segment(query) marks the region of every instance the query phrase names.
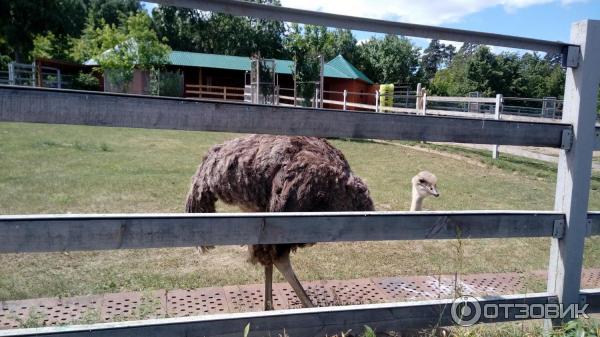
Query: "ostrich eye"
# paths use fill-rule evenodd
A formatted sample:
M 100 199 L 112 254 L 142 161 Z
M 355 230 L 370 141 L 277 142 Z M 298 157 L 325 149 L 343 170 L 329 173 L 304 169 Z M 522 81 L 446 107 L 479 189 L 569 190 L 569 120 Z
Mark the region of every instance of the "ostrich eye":
M 419 183 L 423 184 L 424 182 L 425 184 L 425 180 L 423 179 L 419 179 Z

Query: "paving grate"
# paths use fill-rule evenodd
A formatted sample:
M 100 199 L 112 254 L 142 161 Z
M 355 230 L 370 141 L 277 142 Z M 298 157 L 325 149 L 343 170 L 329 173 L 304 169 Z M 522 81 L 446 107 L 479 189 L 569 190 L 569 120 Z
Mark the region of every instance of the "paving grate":
M 165 317 L 166 309 L 165 290 L 149 293 L 131 292 L 111 294 L 107 294 L 103 296 L 101 315 L 101 319 L 105 321 L 110 321 L 132 319 L 144 319 Z
M 389 278 L 380 278 L 374 280 L 383 291 L 389 296 L 396 300 L 438 299 L 452 297 L 454 292 L 454 282 L 448 277 L 443 278 L 427 277 L 391 277 Z
M 228 286 L 224 287 L 224 291 L 226 299 L 229 304 L 230 312 L 246 312 L 263 310 L 264 306 L 263 302 L 264 298 L 264 293 L 263 289 L 264 285 L 244 285 L 242 286 Z
M 582 288 L 587 289 L 596 288 L 600 288 L 600 269 L 585 269 L 582 274 Z
M 133 292 L 66 298 L 37 299 L 0 302 L 0 329 L 11 329 L 33 324 L 46 326 L 118 320 L 194 316 L 232 312 L 263 311 L 263 284 L 182 290 L 156 291 L 147 293 Z M 454 297 L 456 293 L 484 296 L 528 292 L 528 281 L 544 282 L 547 272 L 540 271 L 529 274 L 515 273 L 464 275 L 457 281 L 452 275 L 407 277 L 392 277 L 338 281 L 322 281 L 302 282 L 314 305 L 321 306 L 378 303 L 392 301 L 422 300 Z M 301 308 L 300 302 L 290 286 L 286 283 L 273 284 L 274 309 Z M 584 288 L 600 288 L 600 269 L 586 269 L 582 275 L 582 284 Z
M 331 289 L 328 285 L 326 281 L 315 281 L 311 282 L 303 282 L 303 285 L 309 297 L 314 304 L 319 307 L 330 306 L 335 305 L 335 296 Z M 299 299 L 289 284 L 285 283 L 274 284 L 273 291 L 274 289 L 274 303 L 275 309 L 296 308 L 300 308 L 302 307 Z
M 15 328 L 32 324 L 39 324 L 49 326 L 69 323 L 84 322 L 88 320 L 97 320 L 101 304 L 101 296 L 83 296 L 78 297 L 59 299 L 47 298 L 17 301 L 5 301 L 0 304 L 0 328 L 4 329 L 9 328 Z
M 330 281 L 328 284 L 334 293 L 336 305 L 349 305 L 360 304 L 381 303 L 390 301 L 392 298 L 388 296 L 384 290 L 379 287 L 377 283 L 369 279 L 358 279 L 360 280 L 338 281 Z
M 225 313 L 230 311 L 227 302 L 223 288 L 202 288 L 204 289 L 186 290 L 175 290 L 167 292 L 167 312 L 170 317 L 179 317 L 194 316 L 208 314 Z

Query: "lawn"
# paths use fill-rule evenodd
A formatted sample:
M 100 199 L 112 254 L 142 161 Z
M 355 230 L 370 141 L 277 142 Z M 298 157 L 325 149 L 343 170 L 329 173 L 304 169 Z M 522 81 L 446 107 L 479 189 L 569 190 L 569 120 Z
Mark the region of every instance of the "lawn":
M 205 152 L 211 145 L 233 138 L 236 134 L 9 123 L 0 123 L 0 214 L 62 213 L 181 212 L 191 177 Z M 194 248 L 0 255 L 0 300 L 91 294 L 109 292 L 201 287 L 262 282 L 262 269 L 245 263 L 245 248 L 236 246 L 220 247 L 208 254 L 201 254 Z M 553 209 L 555 169 L 547 164 L 509 157 L 493 163 L 486 159 L 490 153 L 466 152 L 456 149 L 436 146 L 434 150 L 449 153 L 455 157 L 420 151 L 409 147 L 365 141 L 333 140 L 334 145 L 343 151 L 355 172 L 367 181 L 378 210 L 408 210 L 410 201 L 410 178 L 420 170 L 427 169 L 438 175 L 441 198 L 425 200 L 425 208 L 433 210 L 484 209 Z M 516 271 L 525 273 L 547 268 L 549 239 L 504 239 L 498 240 L 434 241 L 320 244 L 300 251 L 293 258 L 301 280 L 331 279 L 348 279 L 375 276 Z M 600 267 L 600 238 L 587 239 L 585 266 Z M 600 209 L 600 181 L 595 176 L 591 193 L 591 209 Z M 219 205 L 219 211 L 238 211 L 226 205 Z

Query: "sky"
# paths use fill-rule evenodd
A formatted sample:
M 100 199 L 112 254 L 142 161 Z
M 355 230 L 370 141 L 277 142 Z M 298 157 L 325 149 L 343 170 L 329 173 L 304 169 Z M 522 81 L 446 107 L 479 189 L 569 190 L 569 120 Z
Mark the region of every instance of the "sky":
M 413 0 L 281 0 L 283 6 L 340 14 L 446 27 L 481 31 L 568 42 L 571 23 L 585 19 L 600 19 L 600 0 Z M 365 32 L 354 32 L 356 38 L 360 41 L 379 35 Z M 425 39 L 412 39 L 418 47 L 425 47 L 429 41 Z M 497 52 L 505 50 L 504 48 L 493 48 Z

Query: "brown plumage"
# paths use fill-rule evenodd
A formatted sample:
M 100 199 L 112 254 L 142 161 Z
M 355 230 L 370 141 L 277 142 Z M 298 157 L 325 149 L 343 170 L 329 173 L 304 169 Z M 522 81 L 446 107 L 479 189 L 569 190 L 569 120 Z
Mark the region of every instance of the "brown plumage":
M 215 201 L 220 200 L 228 204 L 236 205 L 246 211 L 261 212 L 305 212 L 328 211 L 373 211 L 374 207 L 367 186 L 360 178 L 353 174 L 348 163 L 341 152 L 324 139 L 311 137 L 291 136 L 252 135 L 228 141 L 209 150 L 192 179 L 192 183 L 187 199 L 186 212 L 195 213 L 215 212 Z M 271 290 L 271 275 L 273 264 L 277 267 L 294 289 L 304 306 L 313 306 L 292 271 L 289 261 L 289 253 L 307 245 L 306 243 L 279 245 L 249 245 L 249 262 L 265 265 L 265 309 L 272 309 Z

